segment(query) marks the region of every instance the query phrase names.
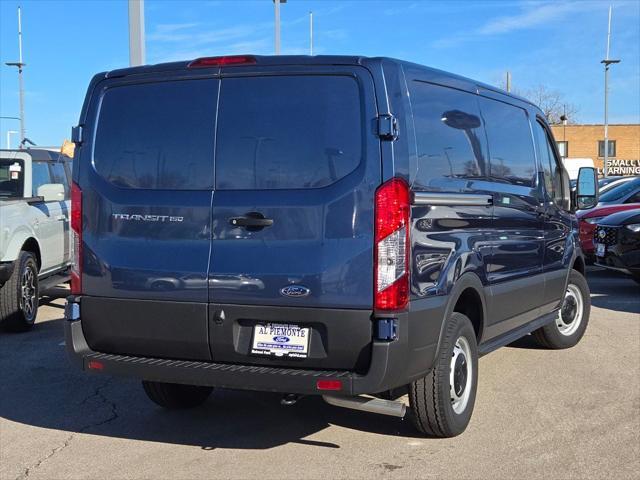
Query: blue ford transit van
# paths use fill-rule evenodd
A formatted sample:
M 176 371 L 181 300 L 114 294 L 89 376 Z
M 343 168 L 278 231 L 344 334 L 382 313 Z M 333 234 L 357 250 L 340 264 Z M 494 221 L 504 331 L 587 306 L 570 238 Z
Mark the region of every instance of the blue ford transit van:
M 76 244 L 71 293 L 66 308 L 66 340 L 71 359 L 86 371 L 140 378 L 150 399 L 166 408 L 185 408 L 203 403 L 214 387 L 281 392 L 285 403 L 295 402 L 300 395 L 318 394 L 334 405 L 401 417 L 408 413 L 423 434 L 453 437 L 466 429 L 475 403 L 479 356 L 531 333 L 547 348 L 570 348 L 582 338 L 589 319 L 590 301 L 573 209 L 594 206 L 598 193 L 593 169 L 582 169 L 576 192 L 572 194 L 549 127 L 538 107 L 496 88 L 444 72 L 393 59 L 338 56 L 232 56 L 122 69 L 99 74 L 92 79 L 73 138 L 77 147 L 73 166 L 72 227 Z M 409 408 L 398 399 L 408 393 Z

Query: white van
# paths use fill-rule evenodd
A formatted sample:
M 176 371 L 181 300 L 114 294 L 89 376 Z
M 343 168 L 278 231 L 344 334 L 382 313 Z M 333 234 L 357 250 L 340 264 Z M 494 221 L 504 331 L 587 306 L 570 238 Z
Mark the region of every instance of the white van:
M 592 158 L 562 158 L 565 168 L 568 172 L 570 180 L 576 180 L 578 176 L 579 169 L 582 167 L 589 167 L 594 168 L 594 162 Z

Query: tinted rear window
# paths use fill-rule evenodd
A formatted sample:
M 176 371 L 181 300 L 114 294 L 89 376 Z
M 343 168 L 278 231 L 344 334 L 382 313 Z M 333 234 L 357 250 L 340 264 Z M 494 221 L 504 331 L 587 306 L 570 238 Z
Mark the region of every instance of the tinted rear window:
M 531 130 L 525 110 L 499 101 L 481 97 L 480 102 L 480 107 L 485 123 L 489 146 L 491 177 L 511 183 L 527 186 L 533 186 L 536 173 L 535 160 Z
M 102 100 L 94 146 L 94 164 L 97 172 L 107 180 L 121 187 L 152 189 L 210 189 L 213 185 L 213 162 L 215 114 L 218 86 L 218 80 L 206 79 L 140 84 L 114 87 L 107 90 Z
M 266 77 L 228 78 L 222 80 L 218 121 L 216 161 L 216 189 L 292 189 L 324 187 L 344 177 L 358 167 L 362 156 L 363 127 L 359 89 L 356 79 L 346 76 L 274 76 Z

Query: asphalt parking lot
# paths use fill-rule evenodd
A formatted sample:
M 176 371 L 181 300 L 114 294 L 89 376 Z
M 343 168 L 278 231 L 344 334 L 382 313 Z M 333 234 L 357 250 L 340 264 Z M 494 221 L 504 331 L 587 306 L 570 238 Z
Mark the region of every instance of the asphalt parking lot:
M 589 271 L 593 307 L 589 329 L 579 346 L 562 352 L 539 349 L 527 338 L 482 358 L 475 412 L 468 430 L 458 438 L 443 440 L 418 437 L 408 421 L 332 407 L 315 398 L 306 398 L 290 408 L 279 405 L 279 395 L 218 390 L 203 407 L 191 411 L 165 412 L 148 401 L 138 381 L 92 376 L 71 369 L 66 358 L 63 335 L 63 298 L 67 291 L 58 287 L 42 300 L 36 327 L 27 334 L 0 334 L 0 479 L 139 478 L 427 478 L 638 478 L 640 467 L 640 287 L 626 277 L 600 270 Z

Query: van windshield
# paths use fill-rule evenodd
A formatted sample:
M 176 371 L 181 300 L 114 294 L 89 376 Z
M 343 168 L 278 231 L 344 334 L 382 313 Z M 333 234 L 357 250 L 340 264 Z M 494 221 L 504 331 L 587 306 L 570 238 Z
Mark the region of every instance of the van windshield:
M 286 189 L 319 188 L 332 184 L 355 170 L 361 162 L 363 135 L 362 109 L 358 84 L 354 78 L 347 76 L 273 76 L 226 78 L 222 80 L 219 108 L 216 150 L 216 188 L 221 190 Z

